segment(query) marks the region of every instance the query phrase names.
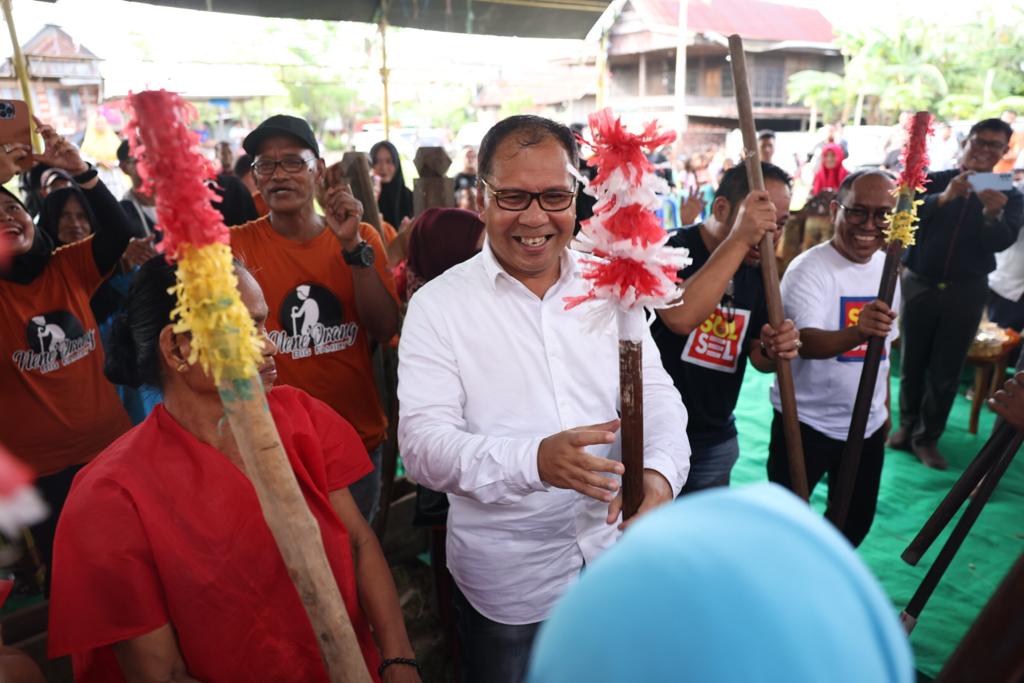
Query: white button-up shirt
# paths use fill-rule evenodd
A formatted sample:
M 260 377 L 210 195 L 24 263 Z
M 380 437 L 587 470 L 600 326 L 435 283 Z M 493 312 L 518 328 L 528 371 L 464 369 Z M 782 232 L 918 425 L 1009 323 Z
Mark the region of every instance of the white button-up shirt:
M 619 404 L 619 360 L 617 328 L 588 333 L 583 319 L 593 302 L 566 311 L 564 297 L 582 295 L 587 291 L 576 262 L 585 255 L 567 250 L 562 254 L 560 279 L 540 299 L 500 267 L 487 244 L 480 254 L 427 284 L 413 296 L 403 327 L 399 352 L 399 441 L 402 457 L 412 477 L 429 488 L 449 493 L 447 552 L 449 569 L 462 592 L 477 611 L 497 623 L 524 624 L 542 621 L 582 568 L 618 538 L 617 525 L 606 524 L 608 505 L 571 490 L 549 487 L 538 474 L 538 447 L 544 437 L 572 428 L 615 420 Z M 663 474 L 677 494 L 688 474 L 690 449 L 686 434 L 687 414 L 677 391 L 661 365 L 658 349 L 645 328 L 643 355 L 645 467 Z M 591 454 L 621 460 L 618 438 L 614 444 L 588 447 Z
M 1021 230 L 1015 243 L 1008 248 L 995 254 L 996 268 L 988 277 L 990 288 L 1004 298 L 1014 301 L 1020 301 L 1024 293 L 1024 230 Z

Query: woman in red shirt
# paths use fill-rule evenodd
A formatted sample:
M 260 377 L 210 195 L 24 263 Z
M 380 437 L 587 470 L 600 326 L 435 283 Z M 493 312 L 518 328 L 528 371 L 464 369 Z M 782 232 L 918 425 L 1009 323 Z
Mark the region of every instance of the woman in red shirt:
M 71 654 L 78 683 L 130 680 L 327 682 L 315 635 L 246 476 L 214 382 L 199 366 L 189 364 L 190 335 L 174 332 L 170 316 L 177 302 L 169 292 L 175 281 L 175 269 L 158 256 L 141 267 L 130 293 L 126 314 L 115 324 L 106 374 L 117 384 L 158 384 L 165 399 L 146 420 L 112 444 L 76 477 L 57 532 L 49 636 L 50 656 Z M 319 524 L 323 544 L 372 677 L 390 683 L 420 681 L 392 579 L 376 538 L 346 488 L 372 468 L 356 430 L 325 404 L 290 386 L 270 389 L 267 397 L 282 443 L 312 514 Z M 258 284 L 247 269 L 236 267 L 242 299 L 264 336 L 268 308 Z M 276 377 L 273 343 L 266 339 L 260 375 L 268 390 Z

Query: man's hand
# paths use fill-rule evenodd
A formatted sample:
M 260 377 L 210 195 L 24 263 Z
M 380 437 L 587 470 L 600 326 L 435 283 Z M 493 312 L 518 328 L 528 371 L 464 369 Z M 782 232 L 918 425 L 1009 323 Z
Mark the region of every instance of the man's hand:
M 542 481 L 557 488 L 571 489 L 606 503 L 611 502 L 620 485 L 616 479 L 604 476 L 602 472 L 622 475 L 625 467 L 618 461 L 591 455 L 585 451 L 585 446 L 611 444 L 615 439 L 615 432 L 619 427 L 620 421 L 616 419 L 604 423 L 574 428 L 555 434 L 543 439 L 538 450 L 538 471 Z
M 1003 210 L 1008 200 L 1008 196 L 1002 192 L 991 189 L 987 189 L 978 193 L 978 197 L 983 205 L 983 214 L 986 218 L 993 219 L 997 219 L 999 215 Z
M 325 216 L 328 227 L 334 233 L 344 251 L 353 251 L 359 244 L 361 240 L 359 227 L 363 214 L 362 203 L 354 197 L 347 185 L 339 185 L 328 189 L 325 193 Z
M 863 341 L 867 341 L 871 336 L 885 337 L 890 333 L 896 314 L 891 308 L 882 301 L 876 299 L 866 304 L 860 311 L 857 327 L 858 334 Z
M 78 150 L 74 145 L 58 134 L 52 126 L 43 123 L 37 118 L 33 117 L 38 132 L 44 141 L 45 147 L 44 152 L 36 156 L 36 160 L 67 171 L 73 176 L 83 173 L 89 169 L 88 165 L 82 160 Z
M 149 236 L 144 238 L 132 238 L 124 251 L 122 258 L 122 264 L 126 270 L 130 270 L 137 266 L 140 266 L 158 254 L 153 245 L 154 236 Z
M 1024 372 L 1018 372 L 1015 377 L 1006 382 L 1001 389 L 996 392 L 988 402 L 989 407 L 996 413 L 1002 417 L 1012 426 L 1019 431 L 1024 431 Z
M 4 184 L 16 175 L 22 170 L 19 164 L 31 154 L 31 147 L 23 144 L 13 143 L 0 145 L 0 184 Z
M 637 519 L 650 510 L 664 503 L 671 501 L 673 497 L 671 487 L 666 478 L 658 472 L 652 469 L 645 469 L 643 482 L 644 496 L 641 504 L 636 513 L 628 520 L 622 522 L 619 526 L 619 530 L 624 530 Z M 622 511 L 622 496 L 621 491 L 610 504 L 607 520 L 607 524 L 614 524 L 620 516 Z
M 956 176 L 949 184 L 944 191 L 939 195 L 938 200 L 939 206 L 943 206 L 956 199 L 965 197 L 970 193 L 971 187 L 968 178 L 975 173 L 972 171 L 966 171 Z
M 776 209 L 769 197 L 768 191 L 751 191 L 741 204 L 733 227 L 728 238 L 738 240 L 752 248 L 757 247 L 767 231 L 778 231 Z
M 767 350 L 766 357 L 771 360 L 776 360 L 780 358 L 786 360 L 791 360 L 799 356 L 799 349 L 802 345 L 799 338 L 799 332 L 792 320 L 786 318 L 777 330 L 767 323 L 761 328 L 760 339 L 763 350 Z
M 695 186 L 688 194 L 680 196 L 680 205 L 679 209 L 680 221 L 681 226 L 685 226 L 690 225 L 696 222 L 704 208 L 704 204 L 699 195 L 699 191 Z

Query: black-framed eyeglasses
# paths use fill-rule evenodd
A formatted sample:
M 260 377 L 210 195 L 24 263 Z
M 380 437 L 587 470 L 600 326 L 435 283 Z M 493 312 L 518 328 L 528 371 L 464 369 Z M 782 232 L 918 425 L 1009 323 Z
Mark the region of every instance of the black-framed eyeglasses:
M 547 190 L 540 192 L 532 192 L 516 189 L 494 189 L 484 180 L 480 178 L 480 183 L 491 194 L 499 208 L 509 211 L 525 211 L 536 200 L 541 209 L 545 211 L 555 212 L 564 211 L 570 207 L 576 194 L 575 180 L 571 190 Z
M 862 225 L 866 223 L 869 218 L 873 218 L 875 224 L 883 226 L 887 226 L 891 219 L 892 210 L 888 209 L 878 209 L 871 211 L 861 208 L 849 207 L 841 204 L 839 205 L 844 211 L 848 222 L 853 225 Z
M 263 176 L 269 176 L 273 174 L 279 165 L 286 173 L 293 174 L 298 173 L 307 168 L 311 162 L 315 162 L 315 157 L 308 158 L 297 156 L 288 156 L 278 160 L 262 158 L 257 158 L 252 165 L 253 172 L 258 175 Z
M 991 140 L 982 139 L 975 137 L 970 137 L 969 142 L 973 145 L 993 151 L 997 151 L 1001 152 L 1008 147 L 1007 143 L 1000 140 L 991 139 Z

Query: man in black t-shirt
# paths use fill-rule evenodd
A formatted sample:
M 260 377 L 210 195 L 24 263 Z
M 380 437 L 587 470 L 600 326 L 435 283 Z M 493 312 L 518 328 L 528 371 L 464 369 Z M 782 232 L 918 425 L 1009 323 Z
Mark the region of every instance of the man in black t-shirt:
M 659 310 L 651 331 L 662 355 L 662 362 L 680 392 L 689 416 L 687 431 L 692 449 L 690 474 L 681 494 L 729 483 L 730 471 L 740 455 L 733 413 L 742 383 L 747 357 L 760 372 L 774 372 L 776 358 L 794 359 L 799 345 L 798 332 L 790 319 L 774 330 L 768 323 L 758 244 L 768 230 L 778 233 L 788 216 L 790 197 L 790 177 L 778 166 L 762 163 L 766 191 L 750 193 L 744 164 L 727 170 L 715 195 L 707 221 L 673 235 L 668 244 L 687 248 L 694 262 L 679 274 L 685 279 L 682 306 Z M 771 410 L 766 396 L 765 411 Z

